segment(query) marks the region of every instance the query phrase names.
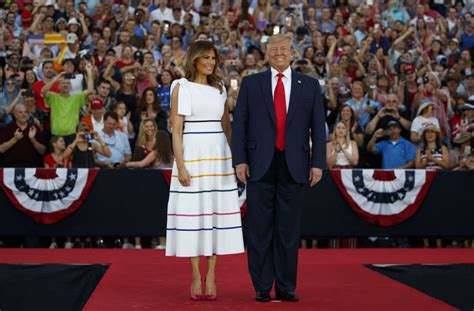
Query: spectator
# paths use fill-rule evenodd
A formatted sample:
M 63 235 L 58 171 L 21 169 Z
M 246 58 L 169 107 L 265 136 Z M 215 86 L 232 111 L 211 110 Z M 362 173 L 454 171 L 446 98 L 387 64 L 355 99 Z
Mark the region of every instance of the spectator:
M 382 169 L 399 169 L 412 168 L 415 164 L 416 154 L 414 146 L 407 140 L 400 136 L 401 128 L 399 121 L 390 121 L 387 125 L 388 132 L 385 134 L 383 129 L 377 129 L 368 144 L 368 150 L 382 156 Z M 385 135 L 388 135 L 388 140 L 384 140 L 380 142 L 376 143 L 376 141 Z
M 140 168 L 152 166 L 156 156 L 153 149 L 156 143 L 157 126 L 153 118 L 143 119 L 140 125 L 140 129 L 137 140 L 137 145 L 133 154 L 132 161 L 126 163 L 126 167 L 133 168 Z
M 107 146 L 110 151 L 111 155 L 105 155 L 99 154 L 97 157 L 96 164 L 100 167 L 104 168 L 108 168 L 121 167 L 122 166 L 131 159 L 131 150 L 128 138 L 125 134 L 116 130 L 118 122 L 118 117 L 116 113 L 108 111 L 104 116 L 104 128 L 99 134 Z
M 133 125 L 130 120 L 131 114 L 129 111 L 127 114 L 127 108 L 124 102 L 117 102 L 113 111 L 116 112 L 119 120 L 117 127 L 117 130 L 121 132 L 126 134 L 131 141 L 135 136 Z
M 103 79 L 98 83 L 97 94 L 97 98 L 101 100 L 105 108 L 105 109 L 110 110 L 114 108 L 116 103 L 116 101 L 114 97 L 110 96 L 111 90 L 111 83 L 108 81 Z
M 89 107 L 89 114 L 83 117 L 81 121 L 83 123 L 87 125 L 90 131 L 100 132 L 103 128 L 104 127 L 104 123 L 103 116 L 104 118 L 105 109 L 102 100 L 99 98 L 95 98 L 90 102 Z
M 16 105 L 14 111 L 14 117 L 15 121 L 4 127 L 0 132 L 0 151 L 3 155 L 3 165 L 6 167 L 35 167 L 42 166 L 41 157 L 45 152 L 46 148 L 43 142 L 42 134 L 39 128 L 34 125 L 29 125 L 28 122 L 29 115 L 24 105 Z
M 459 98 L 457 102 L 462 104 L 457 104 L 455 108 L 456 114 L 451 118 L 452 138 L 453 140 L 460 136 L 462 132 L 474 132 L 474 95 L 473 98 L 466 103 L 465 103 L 463 98 Z
M 440 128 L 439 124 L 438 119 L 434 117 L 434 105 L 431 101 L 427 101 L 422 103 L 418 109 L 417 116 L 413 121 L 411 127 L 410 132 L 411 130 L 410 139 L 415 145 L 421 141 L 421 135 L 424 131 L 424 128 L 428 125 L 433 125 L 438 128 Z
M 471 153 L 465 157 L 466 158 L 462 160 L 460 164 L 455 170 L 466 171 L 474 171 L 474 153 Z M 470 247 L 474 247 L 474 243 L 470 244 L 473 245 Z
M 339 120 L 335 125 L 332 137 L 334 138 L 327 145 L 326 151 L 327 153 L 326 157 L 327 165 L 329 169 L 336 168 L 351 168 L 357 166 L 359 157 L 357 143 L 349 138 L 349 131 L 345 123 Z
M 359 81 L 354 81 L 352 84 L 351 95 L 352 93 L 352 98 L 344 102 L 352 107 L 358 122 L 360 126 L 364 129 L 366 126 L 381 107 L 379 103 L 369 99 L 364 95 L 364 86 L 363 82 Z
M 140 100 L 140 116 L 142 121 L 149 118 L 153 119 L 156 123 L 158 129 L 165 130 L 167 129 L 167 114 L 161 107 L 159 103 L 158 99 L 156 95 L 155 88 L 150 87 L 145 89 L 142 96 Z
M 70 79 L 71 86 L 70 95 L 74 95 L 79 93 L 83 91 L 83 86 L 84 78 L 83 74 L 77 72 L 75 59 L 70 58 L 66 58 L 68 59 L 64 59 L 62 63 L 62 67 L 65 73 L 70 76 L 69 81 Z
M 51 153 L 45 156 L 43 162 L 45 168 L 71 168 L 71 163 L 68 158 L 65 158 L 64 155 L 66 148 L 65 142 L 63 138 L 59 136 L 52 136 L 50 142 L 50 147 Z
M 465 50 L 472 51 L 473 48 L 474 50 L 474 20 L 471 20 L 466 23 L 465 30 L 459 35 L 460 45 L 460 49 L 461 51 Z
M 70 96 L 71 87 L 70 76 L 63 71 L 57 76 L 42 88 L 41 92 L 47 105 L 51 108 L 51 131 L 54 136 L 63 136 L 67 144 L 71 143 L 75 137 L 75 130 L 79 122 L 79 114 L 81 107 L 88 103 L 87 96 L 93 93 L 93 87 L 92 66 L 89 62 L 86 67 L 87 73 L 87 90 Z M 60 80 L 60 95 L 50 91 L 51 87 Z
M 172 74 L 171 71 L 167 70 L 163 70 L 160 76 L 160 86 L 157 91 L 158 102 L 159 102 L 161 108 L 167 113 L 168 113 L 170 106 L 171 95 L 170 94 L 170 87 L 173 80 Z
M 410 132 L 411 123 L 410 118 L 408 113 L 405 109 L 401 109 L 399 103 L 398 98 L 396 94 L 391 93 L 387 97 L 384 107 L 380 109 L 370 122 L 366 125 L 365 133 L 368 135 L 372 135 L 374 131 L 380 128 L 384 129 L 390 121 L 396 120 L 401 123 L 402 129 L 401 135 L 408 140 L 410 136 L 409 130 Z
M 54 66 L 52 61 L 45 61 L 42 63 L 43 79 L 39 80 L 33 84 L 33 89 L 35 96 L 38 108 L 49 113 L 50 109 L 45 103 L 44 98 L 41 92 L 44 86 L 53 80 L 55 73 Z M 50 92 L 60 93 L 59 84 L 55 82 L 50 88 Z
M 452 167 L 457 167 L 461 165 L 467 158 L 467 156 L 473 152 L 472 145 L 472 137 L 471 133 L 467 132 L 461 132 L 460 135 L 453 139 L 454 146 L 450 151 L 450 161 Z
M 77 128 L 75 139 L 66 149 L 63 156 L 71 161 L 73 168 L 91 168 L 96 167 L 97 154 L 100 154 L 106 157 L 111 157 L 111 151 L 102 138 L 97 132 L 91 132 L 86 124 L 82 123 Z
M 350 139 L 355 141 L 357 143 L 358 147 L 362 147 L 364 140 L 364 134 L 360 126 L 355 119 L 354 112 L 351 107 L 351 106 L 347 104 L 342 104 L 340 110 L 339 115 L 340 121 L 344 123 L 349 131 Z
M 434 170 L 449 169 L 449 153 L 447 147 L 441 144 L 440 135 L 440 130 L 435 126 L 431 124 L 425 127 L 422 135 L 422 145 L 418 149 L 416 155 L 416 169 L 429 169 Z

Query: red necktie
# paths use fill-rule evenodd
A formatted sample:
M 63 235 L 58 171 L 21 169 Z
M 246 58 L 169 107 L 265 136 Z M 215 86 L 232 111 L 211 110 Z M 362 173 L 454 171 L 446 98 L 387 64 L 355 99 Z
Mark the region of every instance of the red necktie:
M 274 105 L 276 121 L 276 146 L 278 150 L 283 151 L 285 148 L 285 137 L 286 115 L 286 99 L 284 86 L 282 80 L 283 75 L 281 72 L 277 74 L 278 79 L 276 87 L 274 93 Z

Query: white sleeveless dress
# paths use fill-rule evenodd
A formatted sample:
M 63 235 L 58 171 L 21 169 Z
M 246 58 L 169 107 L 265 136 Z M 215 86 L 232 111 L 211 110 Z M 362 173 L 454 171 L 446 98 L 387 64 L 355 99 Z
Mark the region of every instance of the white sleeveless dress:
M 221 94 L 216 88 L 188 81 L 183 78 L 173 82 L 171 88 L 171 95 L 175 86 L 179 83 L 178 106 L 178 114 L 184 115 L 183 146 L 183 155 L 185 166 L 191 177 L 190 187 L 183 187 L 179 182 L 176 161 L 173 166 L 168 205 L 166 255 L 171 256 L 186 257 L 219 255 L 240 253 L 244 251 L 240 210 L 238 199 L 238 190 L 232 164 L 231 152 L 221 125 L 221 120 L 227 95 L 225 91 Z

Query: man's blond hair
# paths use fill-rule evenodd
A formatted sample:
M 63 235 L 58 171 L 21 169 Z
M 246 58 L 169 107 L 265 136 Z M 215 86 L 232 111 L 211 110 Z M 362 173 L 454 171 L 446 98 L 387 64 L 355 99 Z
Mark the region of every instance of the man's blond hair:
M 282 34 L 275 34 L 270 37 L 267 43 L 267 45 L 284 40 L 286 40 L 290 43 L 290 47 L 291 45 L 292 40 L 288 35 Z

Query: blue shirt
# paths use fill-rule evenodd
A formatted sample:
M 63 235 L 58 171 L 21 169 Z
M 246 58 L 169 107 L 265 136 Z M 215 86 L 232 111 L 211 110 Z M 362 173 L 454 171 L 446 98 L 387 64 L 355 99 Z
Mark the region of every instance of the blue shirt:
M 474 33 L 473 35 L 469 35 L 465 32 L 464 31 L 461 35 L 460 39 L 460 45 L 459 47 L 461 51 L 465 50 L 469 50 L 474 49 Z
M 99 132 L 100 137 L 101 136 L 111 152 L 111 157 L 106 157 L 98 153 L 97 154 L 97 158 L 98 160 L 108 164 L 112 164 L 119 163 L 123 162 L 126 156 L 131 154 L 131 150 L 127 135 L 123 133 L 118 131 L 114 131 L 114 133 L 111 137 L 102 131 Z
M 166 86 L 164 87 L 160 87 L 157 91 L 157 95 L 161 108 L 166 112 L 168 112 L 170 105 L 171 94 L 170 93 L 170 86 Z
M 405 164 L 410 161 L 415 161 L 416 157 L 416 153 L 414 145 L 410 142 L 402 137 L 396 142 L 393 142 L 390 140 L 381 141 L 375 145 L 375 152 L 382 155 L 382 169 L 393 169 L 401 166 Z

